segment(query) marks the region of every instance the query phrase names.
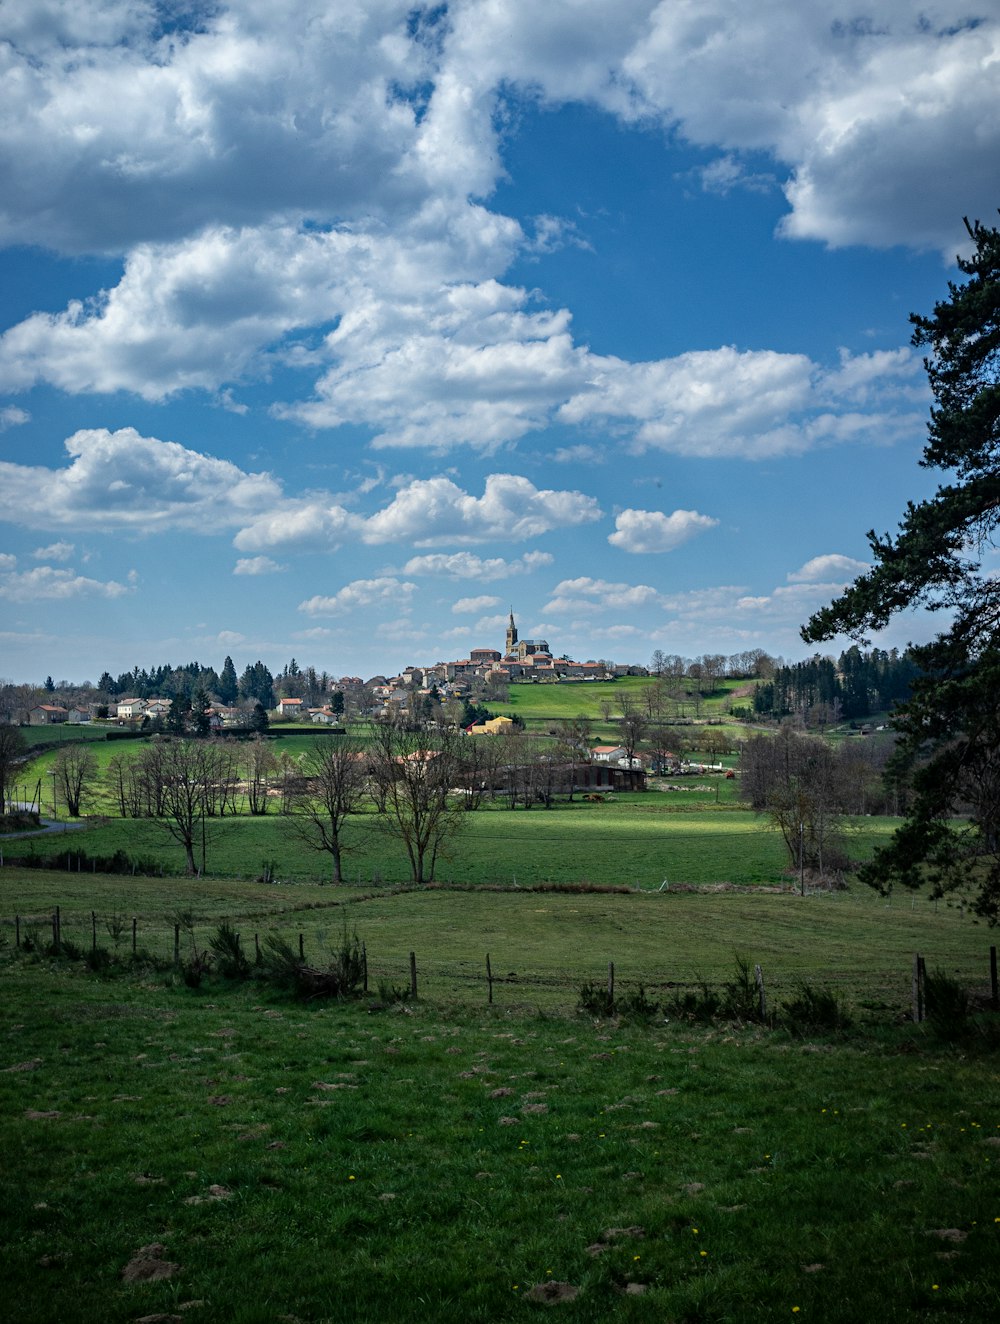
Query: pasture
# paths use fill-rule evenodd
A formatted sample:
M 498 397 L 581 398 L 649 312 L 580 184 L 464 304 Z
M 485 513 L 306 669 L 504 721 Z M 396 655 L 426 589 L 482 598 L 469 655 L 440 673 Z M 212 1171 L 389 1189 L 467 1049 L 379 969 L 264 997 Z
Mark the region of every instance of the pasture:
M 196 990 L 153 970 L 102 980 L 68 964 L 13 953 L 0 959 L 0 1230 L 4 1243 L 4 1318 L 14 1324 L 123 1324 L 134 1319 L 468 1324 L 532 1319 L 548 1300 L 566 1321 L 713 1321 L 717 1324 L 768 1324 L 781 1319 L 894 1324 L 938 1318 L 984 1324 L 1000 1312 L 1000 1074 L 983 1049 L 942 1047 L 920 1026 L 889 1027 L 837 1041 L 746 1027 L 596 1021 L 504 985 L 492 1008 L 431 981 L 416 1002 L 301 1004 L 264 986 L 209 981 Z M 614 947 L 636 965 L 655 921 L 661 957 L 677 961 L 688 939 L 703 956 L 776 925 L 775 946 L 815 970 L 836 952 L 838 925 L 859 907 L 848 934 L 855 972 L 883 961 L 887 943 L 931 940 L 902 907 L 880 918 L 869 903 L 828 898 L 606 897 L 426 893 L 365 900 L 340 896 L 375 952 L 402 941 L 448 940 L 449 956 L 506 938 L 535 967 L 557 950 L 588 963 Z M 199 907 L 250 923 L 262 893 L 205 884 Z M 145 883 L 120 901 L 143 910 L 196 900 L 197 883 Z M 982 937 L 956 914 L 936 916 L 940 953 L 982 947 Z M 2 875 L 6 894 L 67 880 Z M 686 924 L 705 905 L 699 938 Z M 561 928 L 537 912 L 562 910 Z
M 498 714 L 521 717 L 530 733 L 545 733 L 558 722 L 585 716 L 592 722 L 595 736 L 611 739 L 615 737 L 619 701 L 624 695 L 641 706 L 644 692 L 656 683 L 652 678 L 625 677 L 614 681 L 599 682 L 565 681 L 557 683 L 514 683 L 510 685 L 508 700 L 489 702 L 489 709 Z M 745 691 L 749 682 L 720 681 L 714 694 L 703 696 L 697 706 L 702 717 L 721 717 L 728 698 L 735 692 Z M 693 718 L 696 706 L 693 699 L 684 702 L 684 716 Z M 602 705 L 610 705 L 610 720 L 605 718 Z

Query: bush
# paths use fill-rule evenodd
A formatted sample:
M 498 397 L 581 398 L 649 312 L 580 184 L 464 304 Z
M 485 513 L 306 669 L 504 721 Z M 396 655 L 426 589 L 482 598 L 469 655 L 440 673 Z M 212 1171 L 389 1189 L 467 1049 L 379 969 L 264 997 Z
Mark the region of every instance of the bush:
M 209 946 L 216 960 L 218 970 L 224 978 L 243 981 L 251 976 L 251 964 L 242 947 L 240 936 L 225 920 L 217 929 L 215 935 L 210 939 Z
M 779 1018 L 782 1024 L 793 1034 L 803 1034 L 818 1031 L 842 1031 L 851 1027 L 851 1018 L 845 1009 L 839 994 L 835 991 L 817 989 L 802 981 L 793 997 L 782 1005 Z
M 319 997 L 352 998 L 362 995 L 365 976 L 365 957 L 363 947 L 356 932 L 349 935 L 345 923 L 339 948 L 324 966 L 313 966 L 306 962 L 287 941 L 275 935 L 268 936 L 263 944 L 261 966 L 264 979 L 295 992 L 297 996 L 308 999 Z
M 580 991 L 578 1010 L 586 1014 L 600 1018 L 606 1018 L 612 1016 L 615 1010 L 614 1000 L 605 986 L 593 984 L 589 982 L 583 985 Z
M 719 1018 L 722 1012 L 722 999 L 703 980 L 699 982 L 697 991 L 687 989 L 667 999 L 662 1008 L 668 1019 L 673 1019 L 703 1023 L 711 1022 Z
M 925 1015 L 934 1033 L 945 1042 L 954 1042 L 964 1037 L 969 1029 L 970 1001 L 966 990 L 952 977 L 939 969 L 925 974 L 924 981 Z

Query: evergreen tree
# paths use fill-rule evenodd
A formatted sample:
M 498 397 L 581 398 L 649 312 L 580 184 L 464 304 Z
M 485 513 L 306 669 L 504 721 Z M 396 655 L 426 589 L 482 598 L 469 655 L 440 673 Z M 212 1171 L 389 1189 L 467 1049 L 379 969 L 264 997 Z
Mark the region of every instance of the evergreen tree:
M 802 630 L 808 642 L 845 632 L 857 638 L 886 625 L 897 612 L 916 606 L 945 611 L 949 624 L 932 642 L 912 649 L 920 673 L 894 724 L 901 736 L 895 771 L 910 770 L 914 794 L 906 821 L 890 845 L 878 851 L 861 876 L 883 891 L 896 882 L 913 887 L 929 879 L 939 892 L 971 882 L 977 887 L 976 911 L 994 924 L 1000 916 L 1000 583 L 982 564 L 982 549 L 992 547 L 1000 522 L 1000 230 L 966 222 L 975 252 L 957 263 L 966 281 L 949 284 L 948 298 L 938 303 L 931 316 L 912 315 L 913 344 L 928 351 L 924 362 L 934 399 L 921 465 L 950 475 L 929 499 L 908 504 L 896 535 L 868 533 L 874 565 L 829 606 L 817 613 Z
M 238 695 L 238 681 L 234 665 L 231 656 L 226 656 L 221 674 L 220 673 L 217 692 L 222 703 L 229 705 L 234 703 Z

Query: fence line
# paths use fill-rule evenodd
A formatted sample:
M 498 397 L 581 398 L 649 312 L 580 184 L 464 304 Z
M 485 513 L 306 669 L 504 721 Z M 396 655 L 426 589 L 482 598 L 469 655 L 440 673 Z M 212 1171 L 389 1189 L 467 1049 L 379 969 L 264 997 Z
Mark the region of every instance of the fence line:
M 517 990 L 580 991 L 581 971 L 535 972 L 510 971 L 505 975 L 495 972 L 489 951 L 481 968 L 472 968 L 470 961 L 456 967 L 444 956 L 420 960 L 421 981 L 433 991 L 435 985 L 485 986 L 487 1004 L 494 1005 L 496 986 Z M 173 921 L 147 924 L 140 930 L 139 917 L 114 913 L 104 918 L 104 929 L 114 945 L 115 956 L 123 939 L 129 936 L 132 956 L 138 958 L 140 933 L 152 932 L 156 945 L 172 947 L 173 963 L 182 965 L 181 938 L 182 927 L 189 933 L 193 952 L 197 952 L 194 927 Z M 13 928 L 16 949 L 37 949 L 42 932 L 51 932 L 51 949 L 56 956 L 63 953 L 68 942 L 62 906 L 55 905 L 50 912 L 28 916 L 15 914 L 12 920 L 0 917 L 0 928 Z M 710 987 L 703 979 L 670 979 L 661 971 L 649 971 L 621 980 L 615 961 L 608 962 L 606 969 L 606 1004 L 614 1006 L 616 987 L 679 992 Z M 418 996 L 418 970 L 416 950 L 410 950 L 407 958 L 397 955 L 378 960 L 375 979 L 390 986 L 396 978 L 415 1000 Z M 925 987 L 927 972 L 925 956 L 914 952 L 909 980 L 910 1015 L 916 1023 L 925 1020 L 927 1011 Z M 983 982 L 989 990 L 989 1007 L 1000 1012 L 997 946 L 989 947 L 988 970 Z M 751 967 L 760 1019 L 767 1020 L 767 1001 L 763 969 L 758 962 Z M 90 946 L 95 953 L 98 949 L 99 914 L 92 909 L 89 914 Z M 362 944 L 363 991 L 368 992 L 370 971 L 367 944 Z M 812 980 L 818 988 L 843 987 L 835 975 Z M 297 937 L 299 960 L 307 962 L 306 934 L 299 930 Z M 259 965 L 263 958 L 259 931 L 253 932 L 254 962 Z M 780 990 L 784 981 L 769 971 L 768 981 Z M 896 975 L 902 990 L 908 981 L 904 972 Z M 220 926 L 206 922 L 202 928 L 216 930 Z M 789 976 L 797 984 L 799 976 Z

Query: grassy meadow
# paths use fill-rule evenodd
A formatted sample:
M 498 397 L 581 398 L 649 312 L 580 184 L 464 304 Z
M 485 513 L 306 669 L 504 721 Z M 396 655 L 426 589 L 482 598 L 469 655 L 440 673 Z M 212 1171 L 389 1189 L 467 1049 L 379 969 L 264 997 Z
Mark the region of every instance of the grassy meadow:
M 508 700 L 489 703 L 490 711 L 509 716 L 520 716 L 529 732 L 544 733 L 557 722 L 584 716 L 590 719 L 596 736 L 614 738 L 619 699 L 624 695 L 641 705 L 643 692 L 656 682 L 650 679 L 639 677 L 625 677 L 612 682 L 565 681 L 558 683 L 519 683 L 510 685 Z M 700 715 L 705 718 L 721 716 L 730 695 L 747 690 L 747 682 L 722 680 L 713 694 L 703 696 L 698 706 Z M 685 716 L 695 716 L 694 699 L 684 705 Z M 601 704 L 611 704 L 611 722 L 605 720 Z
M 10 954 L 0 965 L 0 1224 L 4 1246 L 4 1319 L 13 1324 L 117 1324 L 136 1320 L 460 1324 L 526 1320 L 554 1302 L 560 1320 L 746 1324 L 798 1319 L 834 1324 L 943 1320 L 985 1324 L 1000 1313 L 1000 1073 L 995 1056 L 972 1046 L 942 1047 L 917 1025 L 834 1041 L 735 1026 L 711 1029 L 611 1021 L 503 1003 L 475 1008 L 436 992 L 373 1012 L 368 1002 L 300 1004 L 257 984 L 188 986 L 167 974 L 101 979 L 61 963 Z M 716 941 L 737 935 L 715 910 Z M 885 935 L 876 925 L 866 951 L 880 950 Z M 365 927 L 373 946 L 381 930 L 369 913 Z M 522 939 L 536 921 L 520 910 Z

